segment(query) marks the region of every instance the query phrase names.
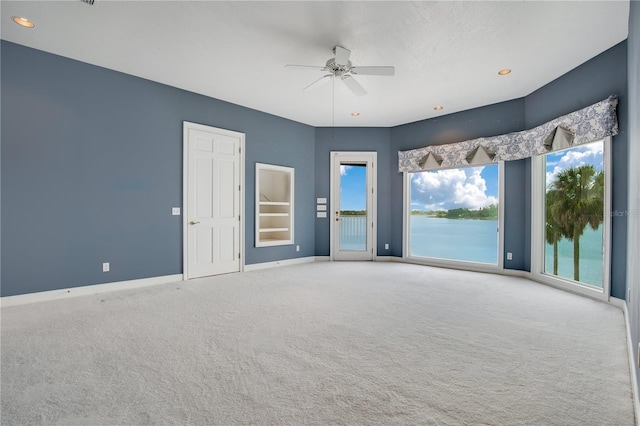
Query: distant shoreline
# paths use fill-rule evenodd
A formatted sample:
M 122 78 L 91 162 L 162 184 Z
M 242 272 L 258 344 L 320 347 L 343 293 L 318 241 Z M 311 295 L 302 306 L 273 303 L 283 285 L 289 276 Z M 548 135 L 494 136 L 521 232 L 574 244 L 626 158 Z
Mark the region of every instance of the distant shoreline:
M 427 218 L 445 219 L 450 220 L 498 220 L 498 217 L 446 217 L 434 215 L 430 215 L 417 213 L 411 213 L 412 216 L 419 216 Z

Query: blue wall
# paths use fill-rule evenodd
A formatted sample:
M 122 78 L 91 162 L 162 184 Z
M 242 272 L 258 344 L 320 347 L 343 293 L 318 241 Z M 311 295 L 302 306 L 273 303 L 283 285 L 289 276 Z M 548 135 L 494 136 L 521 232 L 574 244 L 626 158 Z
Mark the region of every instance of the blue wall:
M 524 99 L 517 99 L 510 101 L 496 104 L 395 127 L 391 131 L 392 156 L 391 191 L 393 197 L 391 201 L 392 229 L 393 256 L 401 256 L 402 226 L 402 204 L 403 190 L 402 174 L 398 172 L 398 152 L 427 146 L 457 142 L 475 138 L 493 136 L 525 129 Z M 525 239 L 530 227 L 526 210 L 525 187 L 526 160 L 505 163 L 505 231 L 505 251 L 513 252 L 513 261 L 505 261 L 505 268 L 525 269 L 529 261 L 526 255 Z
M 390 165 L 397 168 L 397 151 L 417 148 L 429 145 L 455 142 L 473 138 L 491 136 L 535 127 L 557 117 L 582 108 L 604 99 L 611 94 L 619 95 L 618 117 L 620 133 L 612 139 L 613 179 L 612 204 L 614 211 L 627 211 L 627 157 L 628 149 L 627 126 L 627 42 L 622 42 L 550 83 L 521 99 L 483 107 L 392 128 L 391 138 L 395 164 Z M 513 252 L 513 261 L 504 260 L 505 268 L 530 271 L 531 223 L 531 161 L 527 159 L 505 163 L 505 211 L 504 226 L 505 252 Z M 626 288 L 626 216 L 617 216 L 612 220 L 611 295 L 624 300 Z M 392 173 L 392 241 L 396 247 L 402 236 L 402 179 L 400 173 Z M 400 252 L 394 251 L 394 255 L 401 256 Z
M 600 101 L 612 94 L 619 95 L 618 114 L 619 134 L 612 138 L 612 207 L 614 211 L 623 212 L 627 210 L 627 178 L 628 138 L 627 123 L 628 119 L 627 86 L 627 45 L 626 41 L 615 46 L 525 97 L 525 115 L 527 128 L 535 127 L 552 119 Z M 612 216 L 611 295 L 625 300 L 626 282 L 626 250 L 627 216 Z
M 390 190 L 390 170 L 388 166 L 390 159 L 390 128 L 317 128 L 315 155 L 316 162 L 315 179 L 315 191 L 316 197 L 327 197 L 329 211 L 331 211 L 330 200 L 330 151 L 376 151 L 378 164 L 373 168 L 376 170 L 378 191 L 377 196 L 377 256 L 389 255 L 393 248 L 391 230 L 392 216 L 390 212 L 391 195 Z M 317 218 L 315 229 L 315 248 L 317 256 L 330 256 L 330 218 Z M 391 243 L 389 251 L 384 249 L 384 243 Z
M 315 197 L 329 197 L 330 150 L 378 152 L 378 255 L 402 256 L 402 175 L 397 172 L 398 151 L 523 130 L 598 101 L 613 93 L 619 94 L 620 135 L 614 138 L 614 209 L 625 210 L 627 189 L 627 117 L 626 42 L 618 45 L 526 97 L 392 128 L 315 128 L 236 105 L 3 41 L 1 45 L 2 85 L 2 208 L 2 296 L 107 282 L 182 273 L 181 219 L 170 215 L 170 207 L 182 205 L 182 124 L 185 120 L 246 133 L 246 217 L 245 259 L 248 264 L 308 256 L 329 254 L 329 219 L 315 219 Z M 274 163 L 296 168 L 296 242 L 302 250 L 295 253 L 295 246 L 254 248 L 254 168 L 256 162 Z M 520 160 L 505 164 L 505 251 L 513 252 L 513 260 L 504 262 L 506 268 L 530 271 L 530 231 L 531 225 L 530 160 Z M 624 299 L 626 221 L 616 217 L 613 228 L 612 295 Z M 111 261 L 112 272 L 106 274 L 100 271 L 102 261 Z
M 171 207 L 182 205 L 182 128 L 184 120 L 246 133 L 246 218 L 245 260 L 248 264 L 315 254 L 313 224 L 315 210 L 313 195 L 315 129 L 309 126 L 146 80 L 2 41 L 1 47 L 2 85 L 2 272 L 1 296 L 6 296 L 69 287 L 182 273 L 182 242 L 181 217 L 171 215 Z M 276 163 L 308 172 L 296 174 L 296 243 L 302 248 L 296 253 L 294 245 L 266 249 L 254 247 L 254 162 Z M 111 273 L 100 272 L 103 261 L 111 262 Z
M 640 340 L 640 267 L 637 262 L 640 257 L 640 123 L 640 2 L 632 1 L 630 5 L 629 35 L 627 48 L 628 56 L 628 113 L 629 121 L 628 125 L 629 133 L 628 132 L 630 154 L 629 159 L 629 184 L 628 188 L 629 194 L 628 238 L 627 269 L 627 280 L 630 292 L 627 302 L 629 315 L 632 355 L 632 359 L 636 356 L 635 352 Z M 636 378 L 640 387 L 640 369 L 635 365 Z

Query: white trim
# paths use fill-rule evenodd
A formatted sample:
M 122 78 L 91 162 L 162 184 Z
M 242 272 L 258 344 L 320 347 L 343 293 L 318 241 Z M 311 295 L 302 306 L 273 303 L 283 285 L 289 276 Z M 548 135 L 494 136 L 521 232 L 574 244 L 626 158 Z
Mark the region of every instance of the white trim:
M 605 174 L 605 197 L 603 231 L 604 256 L 603 261 L 603 283 L 602 288 L 595 287 L 543 273 L 544 265 L 544 220 L 542 206 L 542 195 L 545 188 L 545 178 L 546 174 L 544 169 L 545 159 L 544 155 L 532 157 L 531 166 L 532 181 L 531 196 L 532 216 L 531 255 L 531 272 L 533 280 L 557 288 L 605 302 L 610 299 L 610 288 L 611 218 L 611 177 L 612 173 L 611 160 L 611 137 L 607 137 L 603 140 L 603 162 Z
M 375 256 L 374 259 L 374 261 L 379 262 L 390 262 L 394 261 L 395 256 Z
M 627 345 L 628 350 L 629 364 L 632 388 L 632 394 L 634 402 L 635 421 L 635 425 L 640 425 L 640 393 L 638 387 L 638 367 L 636 364 L 636 358 L 638 355 L 634 353 L 633 341 L 631 337 L 631 327 L 627 305 L 623 300 L 612 297 L 610 302 L 616 301 L 613 305 L 618 305 L 617 301 L 621 302 L 625 320 Z
M 400 260 L 401 262 L 420 265 L 467 271 L 486 273 L 490 273 L 499 275 L 503 272 L 497 265 L 493 265 L 480 263 L 468 262 L 451 260 L 415 257 L 405 257 Z
M 502 270 L 504 267 L 504 256 L 505 258 L 504 249 L 504 225 L 505 185 L 504 177 L 505 173 L 505 166 L 504 161 L 499 161 L 498 174 L 498 183 L 499 187 L 498 202 L 498 268 Z
M 267 269 L 283 266 L 288 266 L 298 264 L 308 263 L 312 263 L 316 261 L 316 256 L 310 256 L 308 257 L 295 258 L 289 259 L 285 259 L 277 261 L 267 262 L 252 264 L 245 265 L 244 270 L 246 272 L 254 271 L 258 270 Z
M 501 269 L 503 270 L 499 273 L 506 276 L 510 276 L 526 278 L 527 279 L 532 280 L 531 272 L 522 270 L 506 269 Z
M 240 132 L 233 131 L 200 124 L 187 121 L 183 121 L 183 180 L 182 191 L 183 195 L 182 208 L 183 259 L 183 276 L 186 281 L 188 278 L 188 245 L 187 238 L 188 216 L 188 190 L 187 186 L 188 180 L 188 162 L 189 156 L 188 145 L 188 133 L 190 129 L 203 131 L 221 133 L 233 137 L 239 138 L 240 151 L 239 156 L 240 191 L 239 198 L 240 226 L 239 227 L 239 250 L 240 254 L 239 265 L 239 272 L 244 271 L 245 265 L 245 218 L 246 214 L 244 204 L 245 206 L 245 134 Z
M 239 228 L 239 240 L 240 260 L 239 271 L 242 272 L 245 270 L 245 260 L 246 256 L 245 235 L 246 231 L 245 226 L 246 221 L 245 200 L 246 185 L 245 180 L 245 133 L 233 132 L 240 136 L 240 144 L 239 167 L 240 179 L 239 210 L 241 218 Z
M 170 275 L 123 281 L 68 288 L 4 297 L 0 298 L 0 306 L 3 308 L 47 301 L 70 298 L 81 296 L 92 295 L 111 292 L 121 290 L 139 288 L 183 281 L 183 274 Z
M 295 240 L 294 234 L 295 202 L 295 169 L 292 167 L 270 164 L 256 162 L 255 167 L 255 235 L 255 247 L 265 247 L 285 245 L 293 245 Z M 282 205 L 288 203 L 288 224 L 289 238 L 281 240 L 263 240 L 260 238 L 261 234 L 260 220 L 261 212 L 261 195 L 264 189 L 268 191 L 271 188 L 264 188 L 265 183 L 261 182 L 261 171 L 272 171 L 289 176 L 289 187 L 286 192 L 290 195 L 288 200 L 278 200 L 278 202 L 272 204 Z
M 330 192 L 331 208 L 327 215 L 330 220 L 330 260 L 374 260 L 377 255 L 377 173 L 378 165 L 377 152 L 373 151 L 330 151 Z M 348 162 L 367 164 L 367 217 L 372 221 L 372 229 L 367 225 L 367 231 L 371 233 L 371 238 L 367 238 L 367 249 L 371 253 L 358 252 L 354 252 L 352 259 L 344 251 L 339 254 L 335 246 L 337 241 L 334 236 L 337 228 L 335 224 L 335 213 L 333 213 L 339 205 L 340 192 L 335 190 L 337 184 L 339 184 L 339 173 L 334 164 L 336 161 L 341 162 Z M 341 259 L 336 259 L 336 255 L 340 256 L 341 253 Z M 363 258 L 366 253 L 368 258 Z M 372 193 L 368 192 L 371 187 Z
M 403 225 L 402 234 L 402 248 L 401 253 L 402 259 L 407 259 L 409 256 L 409 243 L 410 239 L 409 236 L 410 228 L 409 230 L 410 208 L 410 183 L 409 172 L 403 172 L 403 214 L 402 227 Z
M 607 303 L 618 308 L 622 310 L 626 309 L 626 303 L 624 300 L 616 298 L 617 297 L 612 297 L 605 303 Z
M 499 274 L 504 270 L 504 184 L 504 161 L 499 162 L 486 165 L 498 164 L 498 184 L 499 188 L 498 201 L 498 235 L 497 264 L 489 264 L 455 260 L 453 259 L 440 259 L 410 255 L 410 221 L 411 217 L 410 200 L 410 193 L 411 189 L 410 178 L 410 172 L 403 172 L 403 232 L 402 259 L 409 263 L 420 264 L 429 266 L 442 267 L 461 270 L 467 270 L 481 272 L 487 272 Z M 453 168 L 458 169 L 462 169 L 468 167 L 479 167 L 477 166 L 462 166 Z

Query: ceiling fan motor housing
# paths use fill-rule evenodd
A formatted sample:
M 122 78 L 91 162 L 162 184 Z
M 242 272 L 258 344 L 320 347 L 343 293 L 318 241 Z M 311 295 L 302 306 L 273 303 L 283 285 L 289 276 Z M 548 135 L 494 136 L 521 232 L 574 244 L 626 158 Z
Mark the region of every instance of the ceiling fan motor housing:
M 335 58 L 330 58 L 326 63 L 327 72 L 328 70 L 335 76 L 339 77 L 345 74 L 350 73 L 353 67 L 351 61 L 347 61 L 347 65 L 341 65 L 336 63 Z

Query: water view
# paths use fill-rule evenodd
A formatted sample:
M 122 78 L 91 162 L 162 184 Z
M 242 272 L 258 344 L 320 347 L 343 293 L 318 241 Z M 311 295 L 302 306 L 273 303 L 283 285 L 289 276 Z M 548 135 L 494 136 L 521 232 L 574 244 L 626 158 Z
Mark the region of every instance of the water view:
M 602 270 L 603 272 L 603 252 L 602 225 L 596 230 L 587 227 L 580 239 L 580 261 L 579 265 L 580 277 L 580 282 L 586 284 L 601 288 L 603 281 Z M 558 242 L 558 277 L 574 280 L 573 243 L 563 238 Z M 553 267 L 553 246 L 547 243 L 545 249 L 545 271 L 552 275 Z
M 455 260 L 493 264 L 497 264 L 498 258 L 498 220 L 492 219 L 487 220 L 467 219 L 451 219 L 435 217 L 431 217 L 424 215 L 411 215 L 410 256 L 415 256 Z
M 603 140 L 545 155 L 545 192 L 544 197 L 545 231 L 545 246 L 544 273 L 601 288 L 603 280 L 603 249 L 602 226 L 604 219 L 605 189 L 605 175 L 603 159 L 604 147 Z

